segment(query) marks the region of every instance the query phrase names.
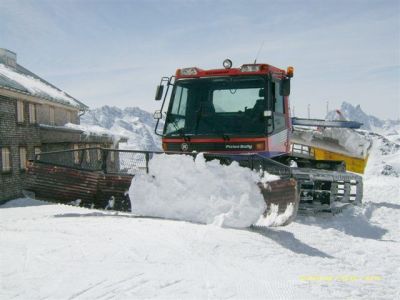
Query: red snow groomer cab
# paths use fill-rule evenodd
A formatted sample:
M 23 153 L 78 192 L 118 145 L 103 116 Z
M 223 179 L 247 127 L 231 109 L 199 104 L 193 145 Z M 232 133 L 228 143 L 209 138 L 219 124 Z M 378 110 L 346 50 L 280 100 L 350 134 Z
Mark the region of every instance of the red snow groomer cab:
M 164 152 L 173 153 L 190 154 L 194 152 L 204 152 L 209 159 L 218 159 L 223 163 L 237 162 L 242 166 L 265 171 L 296 182 L 296 192 L 300 196 L 300 209 L 316 211 L 336 211 L 348 204 L 360 204 L 362 197 L 362 177 L 346 172 L 343 161 L 317 160 L 309 155 L 295 154 L 291 149 L 292 120 L 290 116 L 289 96 L 290 92 L 290 81 L 293 76 L 293 67 L 289 67 L 285 70 L 266 64 L 245 64 L 238 68 L 232 68 L 232 62 L 228 59 L 223 62 L 224 69 L 203 70 L 196 67 L 177 69 L 175 76 L 162 78 L 156 93 L 156 100 L 163 99 L 161 110 L 155 112 L 154 116 L 157 120 L 155 133 L 162 136 L 162 145 Z M 170 87 L 172 87 L 163 130 L 159 131 L 159 126 Z M 274 195 L 278 203 L 290 202 L 297 203 L 291 195 L 286 202 L 279 198 L 290 188 L 284 188 Z M 324 120 L 301 120 L 311 122 Z M 166 85 L 167 91 L 163 93 Z
M 203 70 L 195 67 L 177 70 L 162 136 L 163 151 L 205 152 L 233 154 L 254 153 L 270 158 L 289 153 L 290 149 L 290 129 L 291 125 L 289 105 L 290 79 L 293 75 L 293 67 L 288 67 L 286 71 L 267 64 L 249 64 L 243 65 L 239 68 L 232 68 L 231 60 L 224 60 L 224 69 Z M 160 100 L 161 94 L 159 89 L 157 95 Z M 171 78 L 162 78 L 170 82 Z

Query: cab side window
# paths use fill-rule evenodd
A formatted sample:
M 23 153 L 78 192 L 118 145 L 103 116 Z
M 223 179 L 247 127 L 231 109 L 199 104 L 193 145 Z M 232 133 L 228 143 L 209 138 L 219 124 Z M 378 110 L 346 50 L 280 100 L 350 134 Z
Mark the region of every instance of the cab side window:
M 280 82 L 273 82 L 273 96 L 275 105 L 274 106 L 274 110 L 276 113 L 280 113 L 284 114 L 285 113 L 284 106 L 284 101 L 283 97 L 280 92 L 280 87 L 281 89 Z

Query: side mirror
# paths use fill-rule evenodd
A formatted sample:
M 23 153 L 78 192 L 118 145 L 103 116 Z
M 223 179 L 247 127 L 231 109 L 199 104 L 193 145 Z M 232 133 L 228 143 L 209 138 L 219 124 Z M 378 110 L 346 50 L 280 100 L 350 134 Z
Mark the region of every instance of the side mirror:
M 161 119 L 162 119 L 162 114 L 160 110 L 158 110 L 154 112 L 153 117 L 153 118 L 158 120 Z
M 164 87 L 163 85 L 158 85 L 156 91 L 155 100 L 158 101 L 162 99 L 162 98 Z
M 289 96 L 290 94 L 290 79 L 283 79 L 281 85 L 281 89 L 280 94 L 283 96 Z

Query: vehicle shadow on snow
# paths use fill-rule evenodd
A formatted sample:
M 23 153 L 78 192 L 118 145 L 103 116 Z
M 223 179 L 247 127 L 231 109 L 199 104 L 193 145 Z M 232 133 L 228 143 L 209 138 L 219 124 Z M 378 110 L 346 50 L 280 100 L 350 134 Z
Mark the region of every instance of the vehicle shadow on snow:
M 269 228 L 261 227 L 252 227 L 248 230 L 251 232 L 255 232 L 265 237 L 274 241 L 283 247 L 293 252 L 298 254 L 302 254 L 310 256 L 325 258 L 335 258 L 330 255 L 316 248 L 310 246 L 304 243 L 295 237 L 293 233 L 282 230 L 274 230 Z
M 20 198 L 16 199 L 8 200 L 0 202 L 0 207 L 1 209 L 10 208 L 15 208 L 26 207 L 39 206 L 48 205 L 52 204 L 47 202 L 26 198 Z
M 367 219 L 371 219 L 373 215 L 378 209 L 383 208 L 395 210 L 396 209 L 400 209 L 400 205 L 392 203 L 386 202 L 382 202 L 378 203 L 366 202 L 364 208 L 364 214 Z
M 105 211 L 103 212 L 99 211 L 95 211 L 86 213 L 70 213 L 56 214 L 52 217 L 57 218 L 70 218 L 91 217 L 105 217 L 124 218 L 131 218 L 144 219 L 163 220 L 167 220 L 167 219 L 159 217 L 149 216 L 140 216 L 132 214 L 128 212 L 121 212 L 110 210 L 109 211 Z M 186 222 L 182 220 L 177 220 L 169 219 L 168 220 L 175 221 L 179 221 Z
M 366 215 L 354 215 L 350 213 L 343 213 L 338 215 L 320 216 L 298 216 L 295 221 L 304 225 L 317 226 L 323 229 L 334 229 L 342 232 L 347 235 L 360 238 L 377 240 L 386 241 L 390 240 L 382 240 L 382 238 L 388 231 L 388 230 L 377 225 L 371 223 L 369 219 Z
M 81 213 L 69 213 L 57 214 L 53 216 L 56 218 L 65 218 L 84 217 L 119 217 L 132 218 L 136 218 L 138 217 L 134 215 L 130 215 L 127 213 L 120 214 L 120 213 L 114 211 L 104 212 L 99 212 L 95 211 L 97 212 Z
M 400 205 L 392 203 L 385 202 L 381 202 L 379 203 L 374 203 L 373 205 L 376 207 L 380 208 L 382 207 L 394 209 L 400 209 Z

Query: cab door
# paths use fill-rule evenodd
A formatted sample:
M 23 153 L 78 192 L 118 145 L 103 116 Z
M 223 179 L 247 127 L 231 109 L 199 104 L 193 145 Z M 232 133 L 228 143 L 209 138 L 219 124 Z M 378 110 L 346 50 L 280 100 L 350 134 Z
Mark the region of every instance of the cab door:
M 268 140 L 270 155 L 273 156 L 277 156 L 282 154 L 287 153 L 288 149 L 289 138 L 289 134 L 287 126 L 287 122 L 288 114 L 285 103 L 285 97 L 281 93 L 281 80 L 272 79 L 269 84 L 269 106 L 272 113 L 272 123 L 273 121 L 272 131 Z

